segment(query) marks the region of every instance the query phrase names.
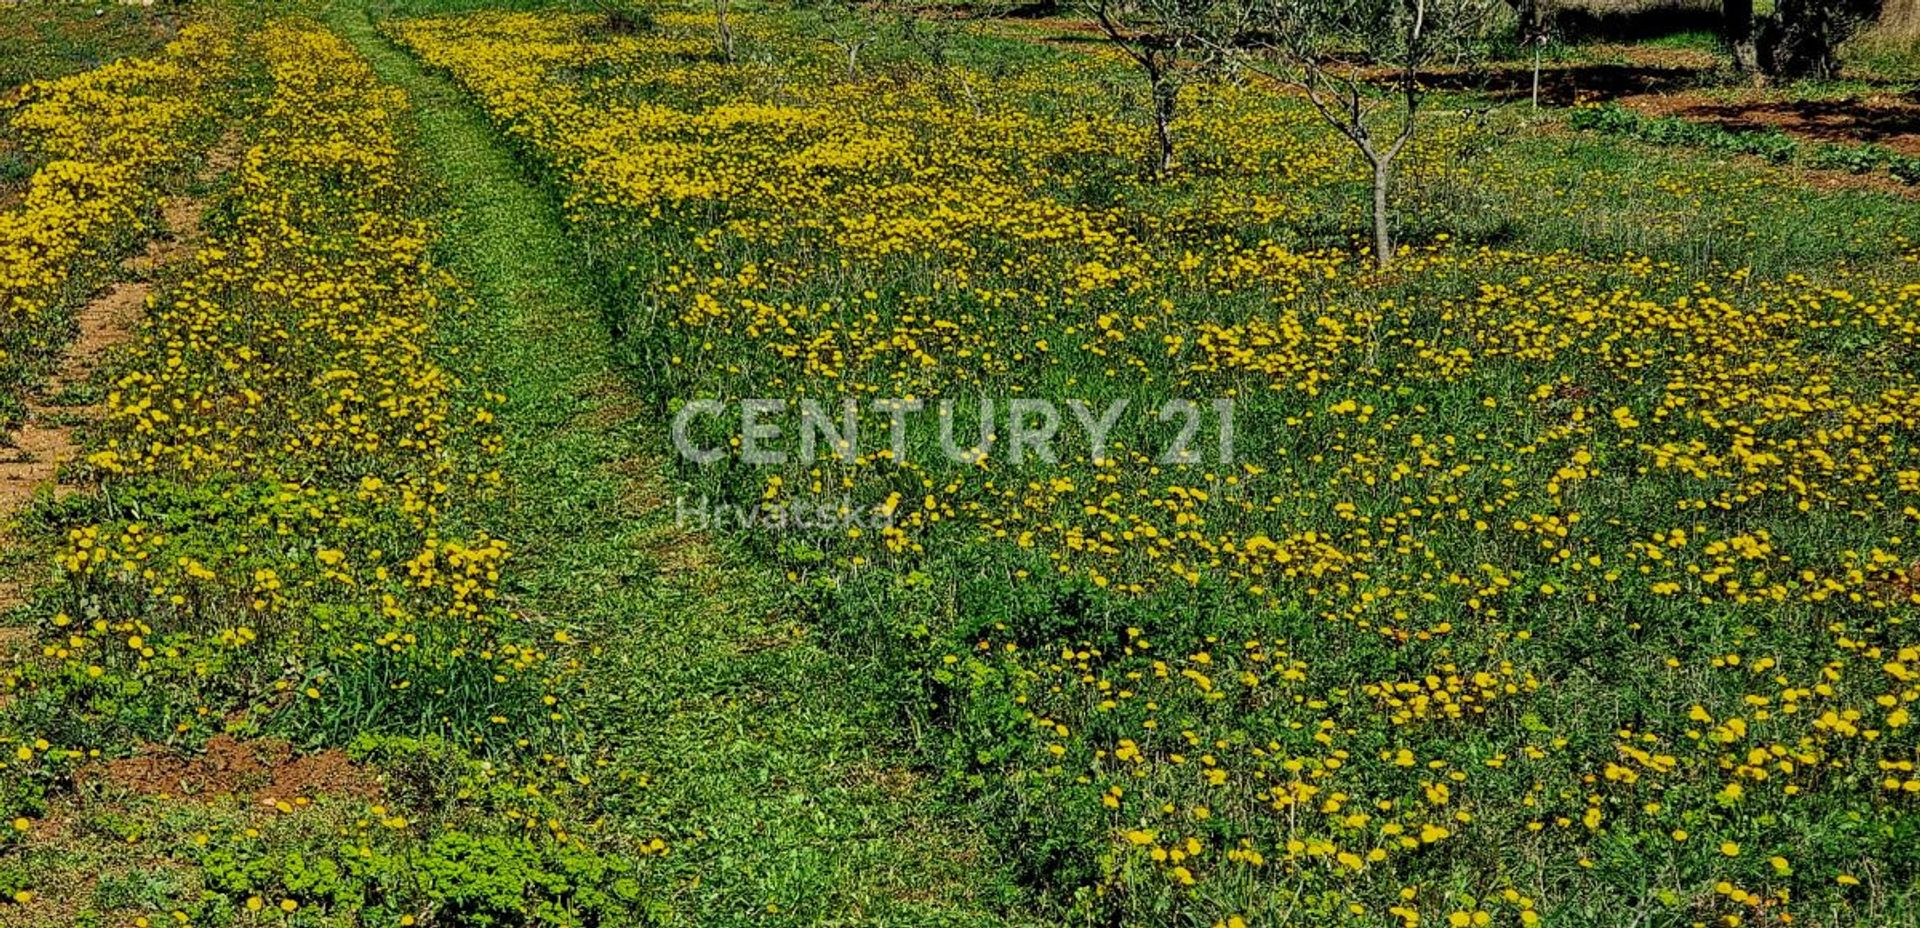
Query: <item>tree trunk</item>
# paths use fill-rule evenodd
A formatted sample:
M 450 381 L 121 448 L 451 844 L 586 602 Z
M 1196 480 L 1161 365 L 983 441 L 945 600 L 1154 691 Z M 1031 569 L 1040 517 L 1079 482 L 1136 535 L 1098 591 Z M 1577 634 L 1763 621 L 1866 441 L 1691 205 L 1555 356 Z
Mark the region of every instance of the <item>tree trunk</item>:
M 1830 80 L 1839 77 L 1841 66 L 1838 49 L 1861 26 L 1878 18 L 1883 5 L 1879 0 L 1780 0 L 1760 33 L 1759 52 L 1760 65 L 1769 77 L 1784 80 L 1807 79 Z
M 1531 90 L 1532 108 L 1538 111 L 1540 99 L 1540 89 L 1541 61 L 1545 44 L 1544 37 L 1536 36 L 1533 40 L 1534 49 Z
M 715 0 L 717 38 L 719 51 L 723 61 L 730 64 L 734 59 L 734 42 L 728 20 L 728 13 L 730 5 L 730 0 Z
M 1517 43 L 1523 46 L 1534 39 L 1538 31 L 1539 13 L 1537 0 L 1510 0 L 1515 14 L 1515 38 Z
M 1375 255 L 1377 267 L 1384 270 L 1390 265 L 1394 253 L 1392 243 L 1388 209 L 1391 162 L 1384 157 L 1376 155 L 1370 159 L 1373 167 L 1372 184 L 1373 205 L 1372 210 Z
M 1178 87 L 1172 80 L 1162 78 L 1154 81 L 1152 90 L 1155 131 L 1149 154 L 1149 164 L 1154 174 L 1163 175 L 1171 170 L 1173 147 L 1170 125 L 1176 114 Z
M 1734 67 L 1742 73 L 1751 74 L 1757 73 L 1758 67 L 1753 0 L 1723 0 L 1723 37 L 1728 46 Z

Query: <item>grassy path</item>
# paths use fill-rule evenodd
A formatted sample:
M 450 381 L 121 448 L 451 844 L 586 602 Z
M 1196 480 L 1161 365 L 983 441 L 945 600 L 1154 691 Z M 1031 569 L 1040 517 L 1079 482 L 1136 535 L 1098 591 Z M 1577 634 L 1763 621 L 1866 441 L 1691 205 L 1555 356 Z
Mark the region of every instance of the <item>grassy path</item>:
M 414 100 L 427 164 L 454 207 L 443 233 L 456 271 L 472 284 L 482 308 L 475 348 L 507 401 L 500 413 L 508 438 L 504 468 L 513 489 L 503 526 L 517 553 L 511 591 L 522 608 L 600 647 L 590 673 L 599 717 L 587 721 L 593 744 L 645 774 L 647 786 L 613 793 L 613 829 L 637 840 L 663 836 L 674 850 L 646 868 L 661 875 L 662 921 L 671 924 L 833 924 L 946 925 L 1000 924 L 1013 895 L 974 837 L 940 816 L 916 777 L 882 747 L 893 714 L 860 681 L 860 670 L 809 639 L 806 629 L 777 613 L 770 581 L 751 564 L 675 527 L 675 509 L 655 455 L 665 444 L 651 416 L 631 402 L 610 362 L 595 298 L 551 199 L 524 174 L 481 116 L 450 83 L 386 43 L 355 5 L 335 3 L 326 18 Z

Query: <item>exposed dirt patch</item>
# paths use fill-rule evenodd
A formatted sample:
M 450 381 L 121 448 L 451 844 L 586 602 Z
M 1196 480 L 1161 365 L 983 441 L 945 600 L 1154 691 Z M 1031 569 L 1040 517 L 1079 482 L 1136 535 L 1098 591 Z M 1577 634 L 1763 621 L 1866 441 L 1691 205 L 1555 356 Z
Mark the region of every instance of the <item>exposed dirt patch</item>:
M 222 734 L 208 741 L 201 755 L 186 757 L 150 746 L 135 756 L 113 760 L 82 772 L 81 779 L 94 779 L 142 794 L 176 797 L 242 796 L 260 800 L 291 800 L 325 795 L 373 798 L 381 792 L 377 777 L 352 762 L 342 751 L 334 750 L 298 756 L 287 742 L 276 739 L 241 740 Z
M 1885 173 L 1854 173 L 1836 170 L 1819 170 L 1809 169 L 1802 172 L 1799 179 L 1807 186 L 1826 191 L 1865 190 L 1912 199 L 1920 199 L 1920 187 L 1902 182 Z
M 69 428 L 44 424 L 38 417 L 39 409 L 32 409 L 32 417 L 11 437 L 11 446 L 3 451 L 4 457 L 0 457 L 0 514 L 16 512 L 31 500 L 39 486 L 53 481 L 61 465 L 72 458 L 76 450 Z
M 207 153 L 199 174 L 200 179 L 204 181 L 226 174 L 239 165 L 244 157 L 248 147 L 247 142 L 236 126 L 229 125 L 223 132 L 219 140 Z
M 78 309 L 75 315 L 76 336 L 42 391 L 42 396 L 56 396 L 66 389 L 89 381 L 112 349 L 129 341 L 144 311 L 152 286 L 144 278 L 187 257 L 203 236 L 201 221 L 204 203 L 196 197 L 176 196 L 162 199 L 159 207 L 164 230 L 149 239 L 143 252 L 122 262 L 122 269 L 139 278 L 113 284 Z M 0 520 L 20 511 L 42 485 L 49 485 L 56 494 L 64 491 L 57 481 L 60 468 L 79 453 L 69 418 L 89 418 L 95 410 L 54 407 L 40 399 L 28 398 L 26 421 L 0 446 Z M 231 129 L 214 148 L 200 170 L 201 180 L 212 178 L 236 161 L 241 139 Z M 0 609 L 19 603 L 17 589 L 0 588 Z
M 152 287 L 144 282 L 124 282 L 115 285 L 82 307 L 76 315 L 78 332 L 56 373 L 56 383 L 64 386 L 86 382 L 104 360 L 107 352 L 127 342 L 144 311 Z
M 127 259 L 123 264 L 124 269 L 143 274 L 177 262 L 194 248 L 201 236 L 201 218 L 205 203 L 196 198 L 180 196 L 164 199 L 159 207 L 165 232 L 149 240 L 143 253 Z
M 1795 100 L 1757 89 L 1729 98 L 1726 94 L 1710 95 L 1699 92 L 1631 96 L 1621 99 L 1623 104 L 1653 116 L 1674 116 L 1735 131 L 1775 129 L 1795 137 L 1816 142 L 1871 143 L 1910 155 L 1920 156 L 1920 99 L 1911 94 L 1875 93 L 1864 96 L 1830 100 Z
M 61 492 L 55 480 L 60 467 L 79 453 L 71 427 L 52 421 L 57 413 L 67 411 L 35 401 L 28 404 L 28 419 L 11 438 L 11 446 L 0 455 L 0 514 L 16 512 L 30 500 L 41 484 L 52 484 L 54 492 Z M 109 350 L 127 340 L 144 307 L 150 288 L 145 283 L 127 282 L 114 285 L 82 307 L 75 316 L 79 331 L 73 345 L 61 361 L 50 386 L 53 391 L 86 382 Z
M 42 485 L 50 486 L 56 495 L 64 491 L 57 480 L 60 468 L 79 454 L 71 423 L 61 420 L 72 417 L 89 418 L 95 410 L 53 406 L 41 399 L 28 399 L 26 420 L 0 450 L 0 520 L 23 509 Z M 144 311 L 153 285 L 143 280 L 129 280 L 113 284 L 78 309 L 75 315 L 76 335 L 41 394 L 54 397 L 67 388 L 88 383 L 113 349 L 129 341 Z M 142 277 L 183 259 L 199 244 L 203 203 L 192 197 L 170 197 L 160 203 L 165 232 L 149 241 L 144 252 L 123 262 L 124 269 Z M 17 592 L 0 588 L 0 609 L 19 603 Z

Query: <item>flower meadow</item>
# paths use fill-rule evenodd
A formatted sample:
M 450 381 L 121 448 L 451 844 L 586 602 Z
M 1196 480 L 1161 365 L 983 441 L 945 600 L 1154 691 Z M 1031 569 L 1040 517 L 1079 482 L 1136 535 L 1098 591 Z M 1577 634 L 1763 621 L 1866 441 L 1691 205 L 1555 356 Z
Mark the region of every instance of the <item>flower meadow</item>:
M 875 686 L 899 695 L 945 785 L 1054 920 L 1106 924 L 1890 924 L 1915 919 L 1917 746 L 1920 465 L 1920 275 L 1909 245 L 1863 219 L 1837 235 L 1862 256 L 1791 267 L 1794 244 L 1737 210 L 1799 208 L 1765 171 L 1662 176 L 1645 233 L 1670 222 L 1725 243 L 1722 252 L 1577 248 L 1565 218 L 1615 189 L 1569 191 L 1517 154 L 1464 172 L 1460 152 L 1501 149 L 1486 127 L 1451 119 L 1423 136 L 1409 171 L 1465 211 L 1541 223 L 1519 246 L 1433 235 L 1384 273 L 1315 224 L 1350 207 L 1357 171 L 1306 107 L 1255 87 L 1207 85 L 1178 124 L 1185 160 L 1169 182 L 1143 181 L 1132 164 L 1145 139 L 1107 62 L 1070 55 L 994 67 L 888 67 L 858 80 L 802 16 L 755 17 L 740 30 L 765 52 L 728 65 L 710 55 L 712 20 L 667 13 L 653 32 L 613 33 L 578 15 L 490 13 L 390 22 L 392 37 L 462 85 L 554 184 L 607 289 L 618 342 L 667 414 L 691 400 L 1001 401 L 1019 398 L 1229 401 L 1233 453 L 1186 464 L 1157 454 L 1177 424 L 1123 421 L 1108 448 L 1068 447 L 1055 462 L 1018 464 L 986 453 L 1006 418 L 967 419 L 975 458 L 944 460 L 930 431 L 771 468 L 743 463 L 739 437 L 708 421 L 705 442 L 729 453 L 681 475 L 699 494 L 746 505 L 874 508 L 887 525 L 751 537 L 826 631 L 879 660 Z M 1733 191 L 1729 213 L 1682 214 L 1703 187 Z M 863 433 L 885 433 L 884 407 L 859 406 Z
M 154 841 L 162 869 L 187 868 L 194 880 L 128 913 L 129 924 L 411 923 L 427 914 L 453 924 L 592 923 L 631 904 L 630 857 L 586 849 L 566 796 L 597 772 L 568 766 L 565 636 L 541 641 L 498 597 L 510 546 L 469 523 L 500 490 L 497 394 L 472 381 L 454 334 L 471 302 L 429 255 L 434 241 L 417 170 L 404 152 L 407 105 L 343 40 L 311 20 L 260 22 L 242 36 L 194 31 L 168 54 L 239 46 L 247 104 L 234 123 L 246 146 L 216 196 L 217 223 L 182 271 L 154 296 L 133 341 L 119 351 L 79 472 L 100 490 L 41 505 L 35 516 L 51 568 L 29 607 L 40 619 L 28 653 L 6 670 L 3 716 L 5 841 L 30 863 L 0 872 L 22 908 L 35 901 L 35 842 L 60 841 L 75 810 L 64 797 L 130 752 L 270 737 L 380 770 L 387 787 L 370 796 L 372 773 L 286 788 L 265 806 L 217 805 L 127 830 L 125 842 Z M 667 850 L 643 842 L 634 857 Z
M 10 427 L 19 421 L 25 384 L 56 355 L 68 336 L 67 309 L 100 279 L 101 258 L 125 249 L 150 228 L 162 177 L 208 146 L 220 91 L 233 73 L 232 35 L 204 23 L 187 29 L 155 56 L 125 59 L 71 76 L 27 84 L 9 97 L 0 111 L 36 166 L 16 201 L 0 209 L 0 317 L 6 321 L 0 359 L 0 416 Z
M 1531 115 L 1440 92 L 1400 165 L 1397 258 L 1381 269 L 1364 248 L 1366 172 L 1302 99 L 1231 75 L 1195 74 L 1181 93 L 1171 170 L 1144 174 L 1143 87 L 1108 48 L 1010 21 L 945 25 L 836 7 L 661 8 L 630 20 L 578 9 L 458 11 L 436 0 L 292 10 L 207 0 L 143 53 L 6 92 L 0 185 L 0 422 L 43 393 L 79 423 L 60 491 L 8 504 L 0 597 L 0 925 L 436 925 L 1829 926 L 1920 924 L 1920 242 L 1920 205 L 1872 191 L 1819 189 L 1798 165 L 1732 160 L 1587 133 L 1579 115 Z M 139 275 L 140 318 L 75 365 L 90 295 Z M 166 262 L 123 266 L 175 198 L 194 198 L 199 227 Z

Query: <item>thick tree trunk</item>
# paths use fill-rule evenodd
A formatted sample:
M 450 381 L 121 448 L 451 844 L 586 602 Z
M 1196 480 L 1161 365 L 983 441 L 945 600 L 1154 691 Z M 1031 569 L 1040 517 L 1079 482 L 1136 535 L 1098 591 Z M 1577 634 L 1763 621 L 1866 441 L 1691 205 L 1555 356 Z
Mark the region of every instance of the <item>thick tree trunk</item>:
M 1862 26 L 1879 18 L 1882 8 L 1881 0 L 1780 0 L 1760 33 L 1759 52 L 1760 65 L 1769 77 L 1785 80 L 1804 79 L 1829 80 L 1839 77 L 1841 67 L 1838 48 Z
M 1742 73 L 1753 74 L 1757 72 L 1758 64 L 1753 0 L 1723 0 L 1723 37 L 1728 46 L 1734 67 Z
M 1517 44 L 1524 45 L 1534 39 L 1538 32 L 1539 20 L 1538 0 L 1510 0 L 1516 17 L 1515 30 L 1515 39 Z

